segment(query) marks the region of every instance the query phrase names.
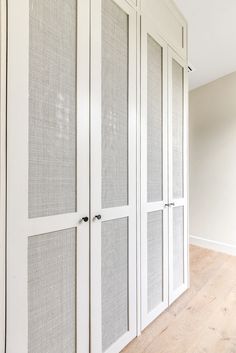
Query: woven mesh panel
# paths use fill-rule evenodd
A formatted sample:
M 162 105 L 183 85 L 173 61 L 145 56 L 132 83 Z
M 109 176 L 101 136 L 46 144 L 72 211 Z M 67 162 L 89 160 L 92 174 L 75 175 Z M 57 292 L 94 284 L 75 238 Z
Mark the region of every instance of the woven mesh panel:
M 75 343 L 76 325 L 76 320 L 75 316 L 76 310 L 76 299 L 75 295 L 76 275 L 76 233 L 74 229 L 60 231 L 31 237 L 28 238 L 28 339 L 28 353 L 75 353 L 76 349 Z
M 156 211 L 148 214 L 147 223 L 147 250 L 148 272 L 147 280 L 148 282 L 148 311 L 155 309 L 163 300 L 163 216 L 162 211 Z
M 102 207 L 105 208 L 127 205 L 128 201 L 128 17 L 124 11 L 120 8 L 111 0 L 103 0 L 102 3 Z
M 128 219 L 126 218 L 119 219 L 105 222 L 102 223 L 102 345 L 103 351 L 105 351 L 124 334 L 128 331 Z
M 162 178 L 163 165 L 162 162 L 162 128 L 163 130 L 162 121 L 162 47 L 157 43 L 148 35 L 147 44 L 147 49 L 148 53 L 147 58 L 147 198 L 148 202 L 160 201 L 163 199 Z
M 181 286 L 184 282 L 184 208 L 182 207 L 175 207 L 173 210 L 173 275 L 174 273 L 173 279 L 174 283 L 173 284 L 173 288 L 176 289 Z
M 173 59 L 173 79 L 172 77 L 173 83 L 173 100 L 172 104 L 173 114 L 173 122 L 172 120 L 173 128 L 172 136 L 173 138 L 173 198 L 183 198 L 183 68 Z
M 73 212 L 76 210 L 76 90 L 76 0 L 62 0 L 52 1 L 30 0 L 30 13 L 29 62 L 29 217 L 31 218 Z

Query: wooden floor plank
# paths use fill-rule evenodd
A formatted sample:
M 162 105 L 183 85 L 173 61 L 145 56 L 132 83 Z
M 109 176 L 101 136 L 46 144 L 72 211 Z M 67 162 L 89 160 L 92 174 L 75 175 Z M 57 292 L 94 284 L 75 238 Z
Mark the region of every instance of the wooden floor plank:
M 236 257 L 231 256 L 192 246 L 190 250 L 191 288 L 166 311 L 147 328 L 140 337 L 136 338 L 129 346 L 124 349 L 124 353 L 236 353 Z
M 220 304 L 218 308 L 208 320 L 204 324 L 201 330 L 200 336 L 198 341 L 190 347 L 187 353 L 212 353 L 210 352 L 219 353 L 236 353 L 236 285 L 232 288 L 231 288 L 228 294 Z M 232 259 L 229 265 L 232 269 L 235 269 L 236 263 L 235 259 Z
M 218 270 L 224 263 L 227 260 L 228 256 L 224 254 L 211 251 L 207 249 L 200 248 L 195 246 L 190 246 L 190 269 L 191 273 L 190 278 L 190 286 L 189 290 L 184 293 L 169 309 L 175 316 L 184 309 L 188 304 L 188 303 L 210 279 L 214 273 L 216 273 Z

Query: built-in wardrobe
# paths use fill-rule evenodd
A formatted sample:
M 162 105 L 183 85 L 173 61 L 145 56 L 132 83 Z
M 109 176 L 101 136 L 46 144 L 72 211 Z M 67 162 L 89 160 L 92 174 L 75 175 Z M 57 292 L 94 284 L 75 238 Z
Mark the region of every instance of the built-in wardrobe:
M 187 28 L 185 20 L 170 0 L 54 0 L 8 0 L 7 23 L 8 42 L 7 49 L 7 184 L 6 319 L 6 353 L 118 353 L 188 288 L 188 264 L 187 99 Z

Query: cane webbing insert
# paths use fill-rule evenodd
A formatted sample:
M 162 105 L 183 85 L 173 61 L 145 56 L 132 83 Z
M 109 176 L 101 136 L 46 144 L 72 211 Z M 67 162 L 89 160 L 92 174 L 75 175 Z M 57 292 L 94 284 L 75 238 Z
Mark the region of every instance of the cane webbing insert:
M 184 282 L 184 207 L 175 207 L 173 210 L 173 283 L 174 281 L 173 286 L 174 289 L 178 289 Z
M 76 63 L 77 59 L 76 48 L 76 31 L 77 4 L 76 0 L 62 0 L 52 1 L 30 0 L 29 37 L 29 196 L 29 205 L 28 214 L 32 218 L 74 212 L 76 211 L 76 81 Z
M 147 198 L 148 202 L 155 202 L 163 200 L 163 138 L 162 134 L 163 130 L 162 95 L 163 86 L 162 73 L 163 68 L 162 65 L 162 47 L 148 35 L 147 40 L 147 114 Z
M 75 229 L 69 229 L 56 232 L 34 236 L 28 238 L 28 353 L 76 353 L 76 233 Z
M 163 215 L 162 211 L 156 211 L 154 212 L 148 213 L 147 224 L 147 261 L 148 269 L 147 280 L 148 284 L 147 288 L 148 292 L 148 310 L 149 312 L 157 307 L 163 300 Z
M 183 160 L 183 136 L 184 138 L 183 129 L 183 68 L 173 59 L 172 74 L 173 78 L 172 79 L 172 93 L 173 97 L 172 106 L 173 113 L 172 120 L 173 158 L 173 198 L 182 198 L 184 190 L 183 185 L 184 180 L 183 177 L 183 167 L 184 169 Z
M 128 17 L 126 13 L 111 0 L 103 0 L 102 3 L 102 207 L 105 208 L 127 205 L 128 201 L 128 50 L 128 36 L 129 32 L 128 27 Z
M 128 218 L 123 218 L 104 222 L 102 224 L 102 294 L 102 342 L 103 352 L 115 342 L 124 334 L 128 331 Z

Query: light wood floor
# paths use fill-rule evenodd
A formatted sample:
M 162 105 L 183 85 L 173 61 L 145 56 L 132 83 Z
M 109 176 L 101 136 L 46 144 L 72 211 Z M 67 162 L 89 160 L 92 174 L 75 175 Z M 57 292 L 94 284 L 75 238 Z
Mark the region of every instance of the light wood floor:
M 191 246 L 190 251 L 191 277 L 191 288 L 165 312 L 149 326 L 144 331 L 141 336 L 137 338 L 124 349 L 122 353 L 236 353 L 236 257 L 231 256 L 219 253 L 193 246 Z

